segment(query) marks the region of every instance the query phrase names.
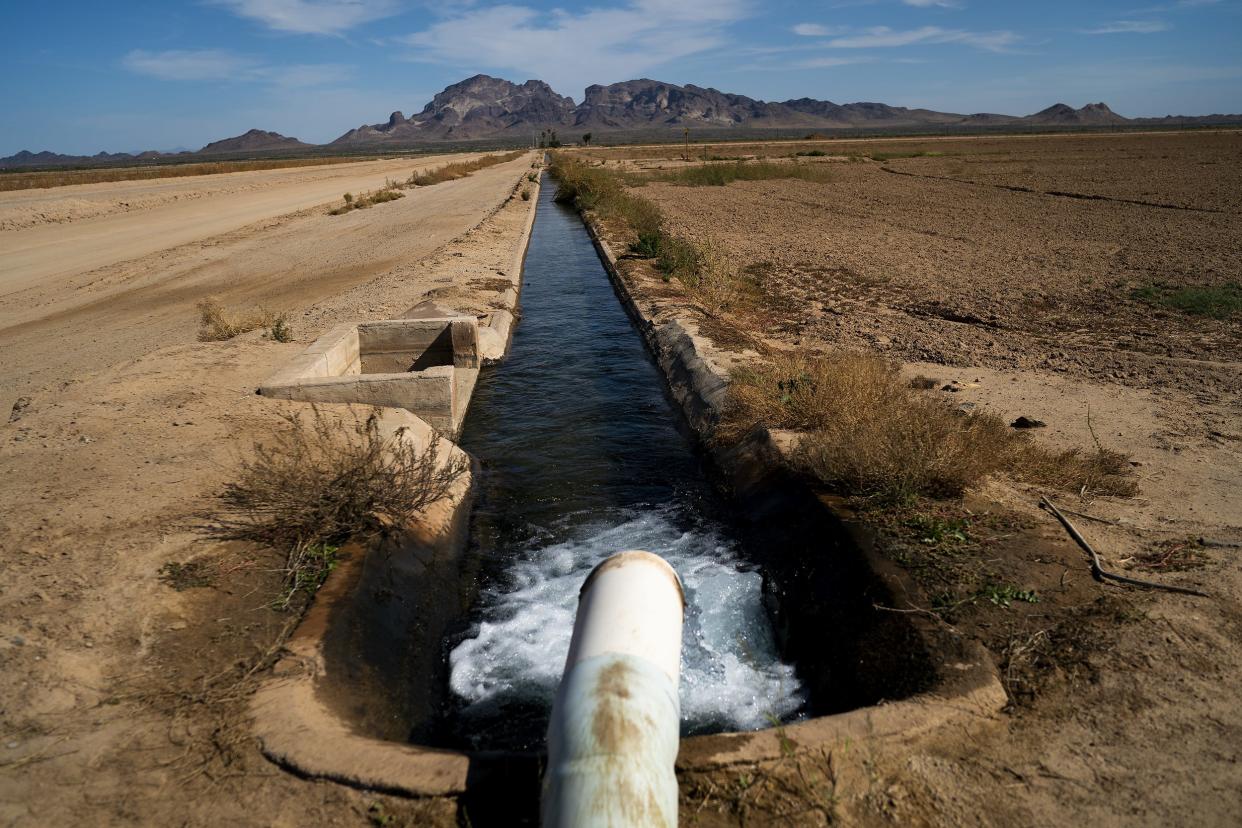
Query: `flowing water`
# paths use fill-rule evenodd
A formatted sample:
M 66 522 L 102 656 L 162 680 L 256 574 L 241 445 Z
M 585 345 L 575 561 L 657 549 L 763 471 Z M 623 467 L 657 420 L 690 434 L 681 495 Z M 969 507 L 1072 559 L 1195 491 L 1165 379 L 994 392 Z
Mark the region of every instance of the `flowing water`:
M 592 567 L 616 551 L 641 548 L 664 556 L 682 576 L 687 598 L 680 691 L 684 733 L 755 729 L 800 716 L 806 705 L 794 668 L 779 657 L 765 606 L 762 575 L 747 565 L 745 551 L 731 533 L 726 508 L 706 480 L 698 457 L 664 391 L 663 379 L 621 305 L 578 216 L 553 201 L 555 185 L 545 179 L 524 271 L 521 318 L 507 360 L 480 376 L 460 443 L 481 461 L 480 496 L 472 517 L 469 575 L 480 580 L 480 594 L 469 617 L 449 639 L 449 703 L 438 729 L 441 742 L 480 749 L 535 749 L 541 745 L 551 702 L 565 663 L 580 586 Z

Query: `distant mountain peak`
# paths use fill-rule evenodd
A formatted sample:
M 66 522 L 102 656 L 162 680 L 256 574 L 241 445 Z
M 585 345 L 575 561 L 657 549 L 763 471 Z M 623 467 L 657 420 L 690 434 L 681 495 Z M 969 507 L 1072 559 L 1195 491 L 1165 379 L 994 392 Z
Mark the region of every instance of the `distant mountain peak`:
M 305 148 L 311 145 L 275 132 L 258 129 L 251 129 L 241 135 L 212 142 L 203 147 L 198 153 L 211 154 L 237 152 L 256 152 Z
M 1127 123 L 1128 119 L 1115 113 L 1103 102 L 1085 104 L 1081 109 L 1075 109 L 1064 103 L 1058 103 L 1023 119 L 1027 123 L 1042 125 L 1086 126 L 1095 126 Z
M 465 139 L 563 126 L 571 122 L 574 105 L 572 98 L 559 95 L 545 81 L 528 80 L 521 84 L 483 74 L 477 74 L 448 86 L 437 94 L 417 113 L 406 119 L 401 112 L 394 112 L 386 123 L 363 125 L 342 135 L 333 144 L 386 143 L 452 138 Z

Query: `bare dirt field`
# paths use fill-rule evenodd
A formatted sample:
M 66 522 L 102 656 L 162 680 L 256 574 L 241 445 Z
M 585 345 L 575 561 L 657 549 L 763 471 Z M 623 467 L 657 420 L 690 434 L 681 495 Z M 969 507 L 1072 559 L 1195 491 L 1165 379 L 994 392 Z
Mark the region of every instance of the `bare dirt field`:
M 711 154 L 764 156 L 829 166 L 828 182 L 772 178 L 711 187 L 642 181 L 642 172 L 684 168 L 680 147 L 591 150 L 590 157 L 638 174 L 630 191 L 658 205 L 668 234 L 716 251 L 741 268 L 751 296 L 721 311 L 700 303 L 703 332 L 734 350 L 853 351 L 883 354 L 966 414 L 983 411 L 1043 421 L 1034 439 L 1054 450 L 1108 448 L 1128 454 L 1140 488 L 1132 499 L 1065 492 L 996 479 L 958 504 L 923 503 L 892 513 L 861 513 L 878 530 L 883 551 L 911 571 L 933 600 L 941 589 L 962 602 L 928 608 L 991 649 L 1013 701 L 1002 730 L 985 740 L 951 735 L 925 754 L 868 758 L 869 776 L 839 781 L 834 798 L 840 813 L 865 824 L 1231 824 L 1242 805 L 1242 692 L 1236 679 L 1242 666 L 1242 331 L 1242 135 L 1232 132 L 849 142 L 710 148 Z M 1100 553 L 1106 569 L 1209 591 L 1209 599 L 1094 583 L 1085 554 L 1037 503 L 1044 492 L 1060 501 Z M 765 804 L 727 780 L 704 780 L 682 810 L 702 824 L 751 824 Z M 988 585 L 980 593 L 951 593 L 964 582 Z M 661 291 L 681 291 L 676 278 Z M 622 267 L 654 267 L 632 259 Z
M 1052 438 L 1088 439 L 1085 409 L 1099 396 L 1093 416 L 1101 437 L 1133 451 L 1157 451 L 1139 460 L 1165 459 L 1153 473 L 1185 465 L 1185 452 L 1238 456 L 1242 333 L 1237 312 L 1216 318 L 1167 307 L 1149 293 L 1154 286 L 1224 288 L 1242 277 L 1242 205 L 1230 212 L 1212 213 L 1015 191 L 955 181 L 890 175 L 887 162 L 835 164 L 831 184 L 776 180 L 707 188 L 652 184 L 640 191 L 662 208 L 676 230 L 688 238 L 724 244 L 769 296 L 769 330 L 789 343 L 871 349 L 969 386 L 953 392 L 964 401 L 1002 406 L 1050 422 Z M 1235 500 L 1242 464 L 1225 463 L 1203 476 L 1199 457 L 1169 498 L 1169 510 L 1208 522 L 1236 520 Z M 1164 175 L 1180 184 L 1197 176 L 1234 193 L 1242 186 L 1242 164 L 1200 165 L 1205 154 L 1231 159 L 1242 145 L 1242 135 L 1183 136 L 1189 160 Z M 1169 136 L 1136 139 L 1114 166 L 1097 156 L 1093 174 L 1115 191 L 1107 176 L 1126 180 L 1150 141 L 1159 142 L 1145 157 L 1169 155 Z M 1043 181 L 1065 175 L 1066 139 L 1049 139 Z M 944 164 L 942 158 L 903 159 L 906 171 Z M 1066 393 L 1067 377 L 1094 393 Z M 1140 436 L 1126 426 L 1143 411 Z M 1034 154 L 1030 140 L 1018 144 L 1026 156 Z M 991 382 L 980 383 L 980 369 L 989 369 Z
M 0 335 L 6 422 L 0 429 L 0 825 L 308 825 L 455 824 L 452 801 L 410 801 L 297 778 L 263 760 L 250 733 L 245 699 L 298 615 L 270 606 L 280 587 L 281 554 L 204 537 L 201 517 L 254 443 L 270 438 L 294 404 L 255 396 L 259 382 L 328 328 L 343 321 L 393 316 L 427 297 L 468 310 L 495 300 L 496 270 L 510 267 L 532 207 L 515 189 L 530 171 L 530 155 L 453 181 L 409 190 L 403 199 L 338 216 L 326 215 L 327 201 L 410 172 L 413 164 L 366 165 L 359 170 L 280 171 L 291 180 L 287 192 L 266 173 L 241 174 L 229 191 L 198 199 L 238 226 L 205 225 L 179 201 L 137 213 L 116 213 L 118 236 L 135 226 L 156 225 L 167 245 L 120 262 L 88 259 L 91 249 L 72 223 L 51 226 L 84 262 L 74 270 L 5 288 Z M 288 312 L 294 339 L 277 343 L 256 330 L 222 342 L 197 342 L 196 300 L 208 294 L 232 309 L 259 303 Z M 176 187 L 204 186 L 202 180 L 182 180 Z M 19 392 L 24 402 L 8 415 Z

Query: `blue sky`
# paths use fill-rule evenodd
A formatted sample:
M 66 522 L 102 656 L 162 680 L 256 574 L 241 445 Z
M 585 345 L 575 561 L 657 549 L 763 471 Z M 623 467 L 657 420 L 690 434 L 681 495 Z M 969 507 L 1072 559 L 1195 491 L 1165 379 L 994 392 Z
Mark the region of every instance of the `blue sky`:
M 1155 0 L 1004 2 L 981 0 L 840 0 L 836 2 L 754 2 L 750 0 L 612 0 L 490 3 L 477 0 L 231 0 L 108 2 L 8 2 L 0 32 L 4 117 L 0 125 L 0 156 L 24 149 L 85 153 L 198 146 L 257 126 L 319 143 L 399 109 L 410 115 L 446 85 L 480 71 L 518 81 L 537 77 L 580 102 L 584 86 L 642 77 L 714 87 L 771 101 L 806 96 L 842 102 L 867 100 L 952 111 L 1028 114 L 1060 100 L 1075 106 L 1101 100 L 1128 116 L 1242 112 L 1242 0 Z

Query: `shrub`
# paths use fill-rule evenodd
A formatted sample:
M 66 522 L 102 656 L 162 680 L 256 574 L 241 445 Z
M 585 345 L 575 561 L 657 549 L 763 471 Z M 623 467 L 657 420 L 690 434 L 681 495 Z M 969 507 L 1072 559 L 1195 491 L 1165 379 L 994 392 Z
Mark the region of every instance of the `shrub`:
M 630 251 L 640 256 L 647 258 L 654 258 L 658 256 L 660 252 L 660 238 L 659 234 L 652 234 L 648 233 L 639 235 L 638 239 L 630 245 Z
M 396 182 L 386 181 L 385 186 L 381 189 L 363 194 L 356 198 L 350 193 L 345 193 L 343 205 L 329 211 L 329 215 L 341 215 L 355 209 L 365 209 L 376 204 L 383 203 L 399 199 L 404 197 L 404 193 L 400 192 L 400 185 Z
M 521 199 L 524 201 L 529 201 L 531 198 L 531 191 L 528 189 L 523 189 L 521 192 Z
M 699 265 L 699 253 L 695 245 L 681 238 L 666 236 L 661 238 L 657 251 L 657 264 L 661 271 L 670 277 L 678 278 L 685 283 L 694 279 Z
M 797 449 L 797 464 L 837 492 L 897 502 L 914 496 L 955 497 L 993 473 L 1004 472 L 1029 482 L 1098 494 L 1133 495 L 1137 489 L 1125 456 L 1100 448 L 1095 453 L 1049 451 L 1036 444 L 1030 436 L 1013 432 L 1000 417 L 990 414 L 963 415 L 944 399 L 912 390 L 895 365 L 874 355 L 836 353 L 821 357 L 787 355 L 763 366 L 735 371 L 727 404 L 716 437 L 727 442 L 737 441 L 757 424 L 806 432 Z
M 286 592 L 278 603 L 286 607 L 299 590 L 322 584 L 323 569 L 335 560 L 335 548 L 348 539 L 367 539 L 387 525 L 407 523 L 445 496 L 468 467 L 464 458 L 441 460 L 438 434 L 421 452 L 403 437 L 403 428 L 390 438 L 382 436 L 378 426 L 378 408 L 363 421 L 342 422 L 313 406 L 309 425 L 296 413 L 283 415 L 287 425 L 270 446 L 255 444 L 253 456 L 241 462 L 237 480 L 226 485 L 207 529 L 222 538 L 255 542 L 286 551 Z
M 661 252 L 661 260 L 669 275 L 679 278 L 705 311 L 711 316 L 752 306 L 758 299 L 758 285 L 723 248 L 711 241 L 698 245 L 678 240 L 673 244 L 664 245 Z
M 268 334 L 271 339 L 278 342 L 285 343 L 292 341 L 293 337 L 292 330 L 287 321 L 287 315 L 282 313 L 277 316 L 272 322 L 268 329 Z
M 405 183 L 409 186 L 428 186 L 465 177 L 476 171 L 495 165 L 509 162 L 524 155 L 524 151 L 517 151 L 499 155 L 489 155 L 467 161 L 451 163 L 440 167 L 425 171 L 413 173 Z
M 369 203 L 361 206 L 367 206 L 396 200 L 404 197 L 405 194 L 394 188 L 385 188 L 370 194 L 363 200 Z
M 262 328 L 270 328 L 279 320 L 284 320 L 283 316 L 261 308 L 256 308 L 247 314 L 226 311 L 214 298 L 206 298 L 197 304 L 200 320 L 199 341 L 205 342 L 229 340 L 243 333 Z

